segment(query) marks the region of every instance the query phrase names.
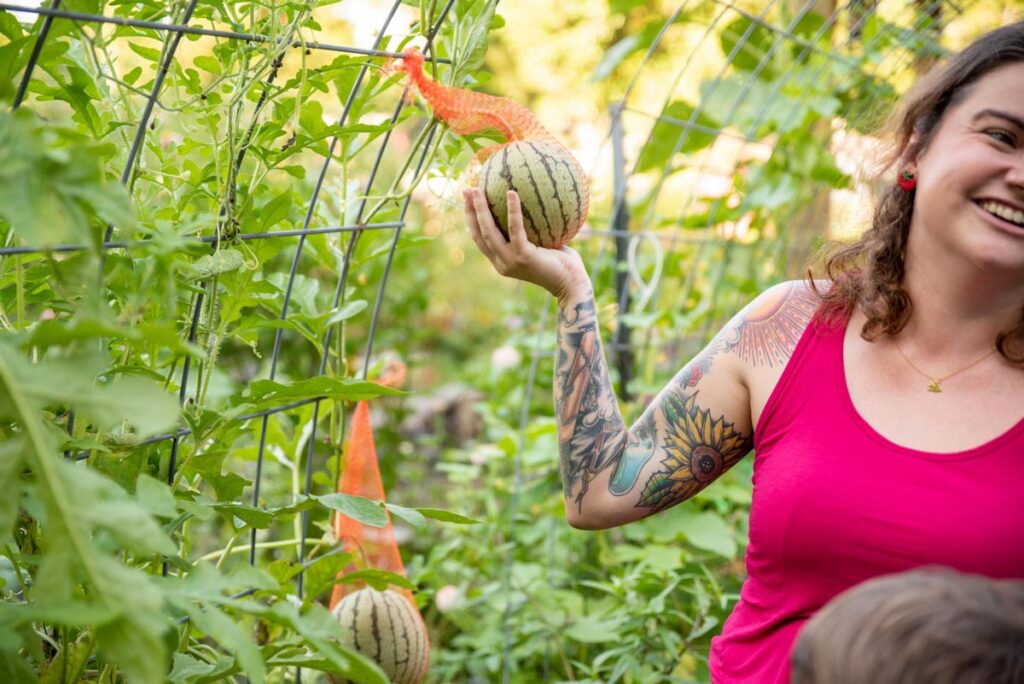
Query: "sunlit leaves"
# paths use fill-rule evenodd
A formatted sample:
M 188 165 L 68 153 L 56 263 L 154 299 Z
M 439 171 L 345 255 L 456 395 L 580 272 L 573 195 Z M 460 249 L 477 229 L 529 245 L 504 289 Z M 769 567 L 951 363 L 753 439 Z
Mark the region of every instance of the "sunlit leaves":
M 708 112 L 720 110 L 703 108 L 699 112 L 691 105 L 682 101 L 674 101 L 669 104 L 661 114 L 640 154 L 637 164 L 637 171 L 661 170 L 676 153 L 691 153 L 708 146 L 714 142 L 719 125 Z
M 16 234 L 28 244 L 46 246 L 61 244 L 89 244 L 95 241 L 95 218 L 113 223 L 123 230 L 131 230 L 134 225 L 133 212 L 127 191 L 118 183 L 104 175 L 102 162 L 110 153 L 109 146 L 91 142 L 59 127 L 46 126 L 28 111 L 20 110 L 15 113 L 0 112 L 0 218 L 8 222 Z
M 771 72 L 771 60 L 774 42 L 781 42 L 769 27 L 745 17 L 741 17 L 724 27 L 719 37 L 722 50 L 731 65 L 738 69 L 745 71 L 766 70 Z
M 352 379 L 342 379 L 320 376 L 290 383 L 280 383 L 268 380 L 261 380 L 250 383 L 245 394 L 241 398 L 244 402 L 258 406 L 282 405 L 289 402 L 313 399 L 320 397 L 338 399 L 363 400 L 385 395 L 397 395 L 403 392 L 370 382 Z
M 413 166 L 389 189 L 387 176 L 405 163 L 397 154 L 384 156 L 376 186 L 366 187 L 379 143 L 398 126 L 418 126 L 420 113 L 407 107 L 394 125 L 389 116 L 401 92 L 375 59 L 354 94 L 355 77 L 368 60 L 361 56 L 326 57 L 284 46 L 318 28 L 309 3 L 289 2 L 274 8 L 214 2 L 197 6 L 199 24 L 266 34 L 264 43 L 184 36 L 145 131 L 135 129 L 170 43 L 160 31 L 115 25 L 98 30 L 58 20 L 35 67 L 23 111 L 0 115 L 0 225 L 9 245 L 83 245 L 83 251 L 2 258 L 0 319 L 11 334 L 0 350 L 0 542 L 0 681 L 56 680 L 83 667 L 131 682 L 265 680 L 289 666 L 322 669 L 348 679 L 384 683 L 383 675 L 364 659 L 338 646 L 339 627 L 316 602 L 339 581 L 412 586 L 407 580 L 370 568 L 338 578 L 354 559 L 330 549 L 329 520 L 340 513 L 372 525 L 389 520 L 427 530 L 431 519 L 469 524 L 461 515 L 333 494 L 305 497 L 281 471 L 299 473 L 307 453 L 313 456 L 314 483 L 333 475 L 320 459 L 335 452 L 351 401 L 400 394 L 357 378 L 345 356 L 366 341 L 366 315 L 393 239 L 368 237 L 346 256 L 346 234 L 202 243 L 217 231 L 248 234 L 298 228 L 308 208 L 311 228 L 357 222 L 366 193 L 382 206 L 372 220 L 398 220 Z M 463 32 L 454 46 L 448 33 L 435 43 L 471 77 L 487 49 L 487 32 L 501 23 L 492 2 L 460 2 Z M 0 11 L 0 101 L 10 102 L 35 35 Z M 181 7 L 145 1 L 104 7 L 107 14 L 159 21 L 177 20 Z M 268 441 L 259 444 L 260 422 L 243 415 L 291 403 L 309 406 L 269 417 Z M 136 132 L 143 142 L 129 175 L 132 195 L 117 180 Z M 268 541 L 253 569 L 240 553 L 252 530 Z M 313 182 L 336 137 L 320 202 L 310 207 Z M 270 351 L 279 332 L 284 341 L 277 378 L 269 381 Z M 262 497 L 250 497 L 257 457 L 265 468 Z M 342 266 L 353 271 L 339 304 L 332 298 Z M 99 12 L 97 0 L 67 0 L 69 10 Z M 342 127 L 332 123 L 351 93 L 352 107 Z M 298 276 L 290 279 L 288 265 L 304 242 Z M 293 535 L 310 537 L 305 554 L 285 540 Z M 109 224 L 116 228 L 113 248 L 98 245 Z M 308 430 L 314 398 L 322 400 L 318 423 Z M 327 376 L 311 378 L 322 354 L 327 355 Z M 305 597 L 296 600 L 297 572 L 305 570 Z M 320 348 L 328 330 L 335 338 L 331 349 Z M 409 160 L 425 151 L 412 141 Z M 197 558 L 223 560 L 215 570 Z M 384 48 L 404 44 L 384 36 Z

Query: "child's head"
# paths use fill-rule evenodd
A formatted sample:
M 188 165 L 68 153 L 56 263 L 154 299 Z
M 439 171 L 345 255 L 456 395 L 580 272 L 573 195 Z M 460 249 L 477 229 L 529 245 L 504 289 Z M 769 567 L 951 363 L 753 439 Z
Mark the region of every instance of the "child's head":
M 940 569 L 922 569 L 869 580 L 835 597 L 803 627 L 792 654 L 792 684 L 1024 684 L 1024 581 L 997 580 Z

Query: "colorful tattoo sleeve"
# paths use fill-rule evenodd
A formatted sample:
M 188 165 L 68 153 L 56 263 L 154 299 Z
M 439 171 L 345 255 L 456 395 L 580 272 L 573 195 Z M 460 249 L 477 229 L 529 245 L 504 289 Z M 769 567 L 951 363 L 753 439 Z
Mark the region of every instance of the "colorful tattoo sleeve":
M 599 335 L 595 306 L 592 298 L 559 309 L 555 391 L 564 490 L 567 501 L 573 501 L 581 511 L 594 478 L 609 470 L 608 492 L 617 497 L 633 497 L 634 505 L 653 513 L 692 497 L 742 458 L 752 448 L 752 435 L 738 431 L 733 423 L 700 403 L 698 387 L 719 356 L 732 353 L 751 366 L 783 367 L 816 308 L 816 298 L 797 282 L 769 290 L 733 319 L 705 349 L 677 374 L 631 429 L 627 430 L 617 405 Z

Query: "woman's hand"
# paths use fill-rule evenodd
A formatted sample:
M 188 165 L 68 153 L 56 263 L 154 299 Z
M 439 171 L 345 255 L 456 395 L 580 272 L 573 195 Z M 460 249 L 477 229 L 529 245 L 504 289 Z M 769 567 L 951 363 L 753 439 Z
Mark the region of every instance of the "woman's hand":
M 556 249 L 539 247 L 529 242 L 524 228 L 520 202 L 517 193 L 509 190 L 507 200 L 508 209 L 509 241 L 505 238 L 496 224 L 488 206 L 483 190 L 479 188 L 464 189 L 464 206 L 467 223 L 474 243 L 490 261 L 499 274 L 539 285 L 560 299 L 577 292 L 588 292 L 591 288 L 588 275 L 581 259 L 575 251 L 567 247 Z

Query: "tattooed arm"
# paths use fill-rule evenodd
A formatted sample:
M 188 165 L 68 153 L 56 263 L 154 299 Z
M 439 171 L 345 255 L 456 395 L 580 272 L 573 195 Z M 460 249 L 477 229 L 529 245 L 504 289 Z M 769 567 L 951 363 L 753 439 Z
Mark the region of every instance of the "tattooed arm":
M 732 320 L 706 348 L 685 366 L 651 403 L 637 422 L 628 431 L 619 411 L 601 346 L 594 302 L 589 292 L 579 291 L 559 299 L 558 342 L 554 389 L 567 517 L 571 525 L 592 530 L 627 523 L 691 498 L 742 458 L 753 447 L 749 382 L 753 376 L 780 373 L 817 304 L 801 283 L 785 283 L 765 292 Z
M 513 191 L 508 194 L 509 239 L 505 238 L 495 224 L 481 190 L 465 190 L 465 216 L 473 241 L 501 275 L 541 285 L 558 299 L 558 345 L 554 391 L 567 519 L 575 527 L 595 529 L 614 526 L 635 520 L 690 498 L 742 458 L 752 448 L 751 387 L 758 397 L 778 377 L 817 303 L 802 283 L 785 283 L 768 290 L 735 317 L 701 353 L 686 365 L 658 395 L 635 424 L 627 430 L 615 397 L 600 339 L 589 276 L 578 255 L 571 248 L 544 249 L 527 242 L 518 198 Z

